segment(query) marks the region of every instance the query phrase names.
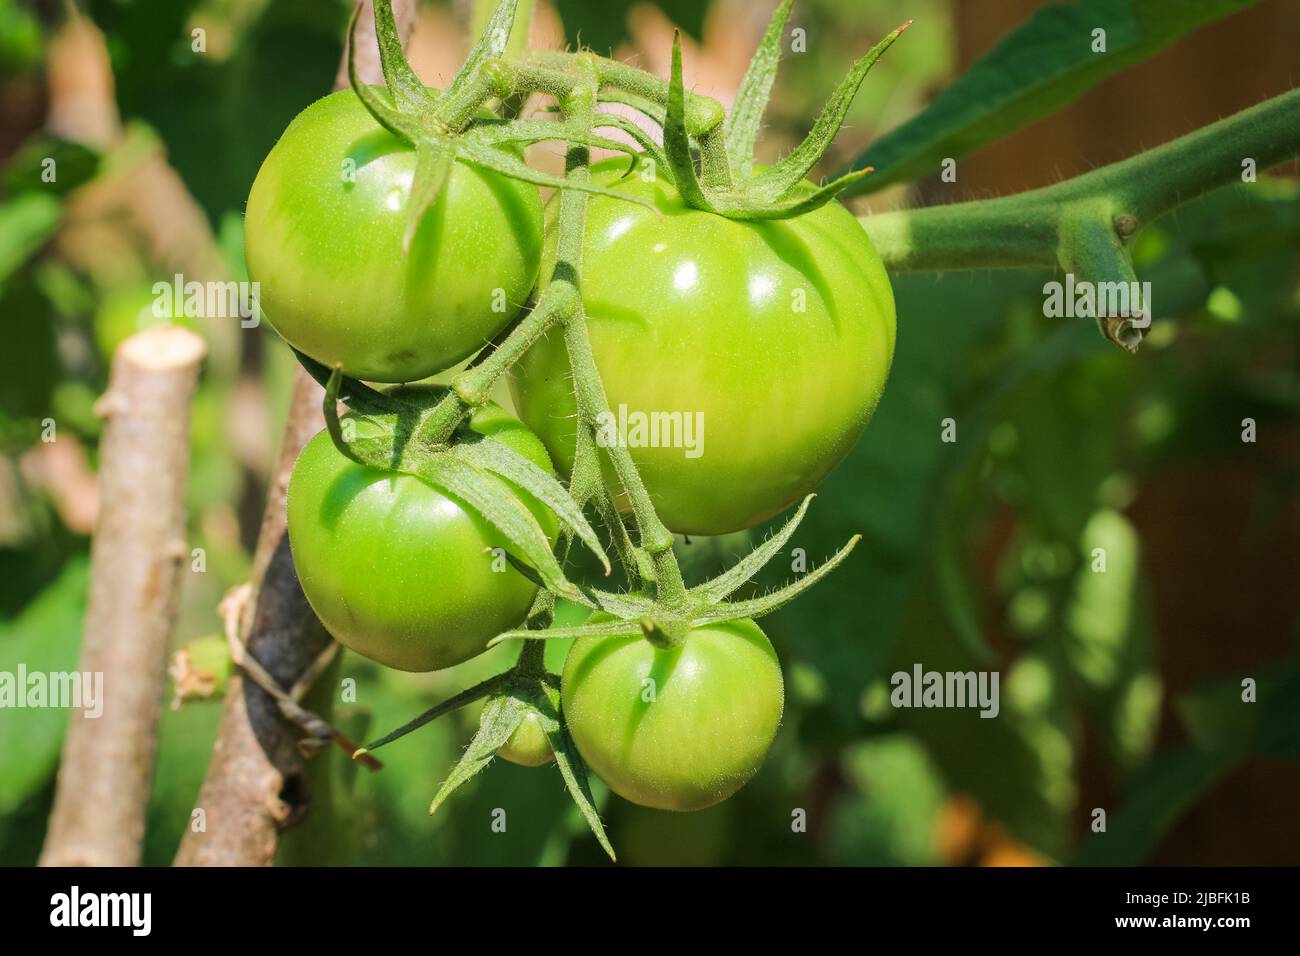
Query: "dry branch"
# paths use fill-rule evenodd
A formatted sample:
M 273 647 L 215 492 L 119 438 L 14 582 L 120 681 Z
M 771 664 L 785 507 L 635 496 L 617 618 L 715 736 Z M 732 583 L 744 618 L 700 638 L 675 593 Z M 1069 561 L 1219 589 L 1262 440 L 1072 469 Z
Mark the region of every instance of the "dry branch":
M 100 472 L 101 504 L 92 547 L 92 577 L 80 667 L 82 674 L 102 674 L 102 714 L 87 718 L 83 707 L 73 710 L 59 773 L 54 807 L 41 860 L 42 865 L 134 865 L 139 862 L 154 764 L 169 645 L 178 614 L 181 570 L 188 555 L 184 501 L 189 455 L 189 409 L 205 347 L 202 337 L 178 327 L 156 327 L 133 335 L 119 348 L 112 365 L 109 387 L 98 406 L 107 419 Z
M 284 716 L 272 696 L 236 672 L 228 688 L 216 745 L 196 807 L 203 811 L 204 827 L 191 826 L 181 843 L 175 865 L 269 865 L 274 862 L 280 831 L 301 821 L 309 802 L 298 729 Z M 252 593 L 241 629 L 248 652 L 287 690 L 317 661 L 330 639 L 305 600 L 294 568 L 285 531 L 285 496 L 292 467 L 303 444 L 324 426 L 321 410 L 323 391 L 299 368 L 277 467 L 272 475 L 253 567 Z M 358 64 L 367 82 L 382 83 L 369 0 L 361 0 L 365 5 L 358 34 L 366 46 L 358 51 Z M 414 19 L 415 2 L 398 0 L 393 7 L 406 36 Z M 338 88 L 348 85 L 344 66 Z

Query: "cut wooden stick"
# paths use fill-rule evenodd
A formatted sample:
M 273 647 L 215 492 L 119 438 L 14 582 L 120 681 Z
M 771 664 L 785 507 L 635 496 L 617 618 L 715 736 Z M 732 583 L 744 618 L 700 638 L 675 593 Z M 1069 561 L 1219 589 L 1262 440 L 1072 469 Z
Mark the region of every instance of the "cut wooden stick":
M 80 664 L 83 704 L 73 710 L 59 772 L 53 812 L 40 862 L 44 865 L 122 866 L 139 864 L 152 778 L 170 642 L 178 613 L 182 566 L 189 557 L 184 500 L 189 458 L 190 405 L 206 348 L 202 337 L 180 327 L 156 326 L 125 340 L 113 359 L 108 389 L 97 407 L 107 421 L 101 448 L 100 505 L 91 552 L 91 585 Z M 102 688 L 102 700 L 84 700 L 85 687 Z

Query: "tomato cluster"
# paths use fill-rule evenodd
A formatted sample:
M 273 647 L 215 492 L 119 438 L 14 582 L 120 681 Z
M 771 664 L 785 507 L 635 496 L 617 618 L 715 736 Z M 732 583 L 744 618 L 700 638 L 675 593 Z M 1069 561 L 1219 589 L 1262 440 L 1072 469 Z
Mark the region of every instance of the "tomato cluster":
M 592 182 L 610 193 L 589 199 L 580 292 L 593 356 L 608 397 L 611 419 L 599 434 L 627 448 L 664 526 L 683 534 L 718 534 L 755 526 L 799 500 L 850 451 L 881 396 L 894 348 L 894 300 L 881 261 L 853 216 L 835 202 L 783 220 L 737 220 L 689 206 L 665 174 L 626 174 L 626 160 L 592 167 Z M 298 115 L 266 159 L 250 192 L 246 221 L 246 257 L 267 320 L 298 352 L 360 381 L 407 384 L 444 370 L 474 354 L 507 327 L 556 265 L 556 199 L 546 215 L 536 185 L 458 160 L 404 250 L 417 150 L 378 124 L 353 91 L 327 96 Z M 509 545 L 478 511 L 438 481 L 357 461 L 324 431 L 301 452 L 288 490 L 288 533 L 303 590 L 323 623 L 346 647 L 386 665 L 416 672 L 450 667 L 482 652 L 493 637 L 521 625 L 538 595 L 536 580 L 502 558 Z M 641 805 L 672 810 L 696 810 L 726 799 L 754 775 L 776 735 L 784 700 L 781 670 L 772 645 L 753 620 L 741 618 L 683 628 L 669 644 L 626 634 L 582 637 L 570 648 L 559 688 L 563 723 L 584 760 L 619 794 Z M 565 335 L 558 326 L 539 338 L 511 370 L 510 385 L 522 422 L 494 404 L 478 407 L 457 434 L 493 438 L 542 469 L 574 469 L 577 414 Z M 552 760 L 552 730 L 530 709 L 497 753 L 507 760 L 534 767 Z M 555 540 L 556 516 L 522 487 L 510 491 Z M 342 423 L 363 438 L 372 422 L 350 415 Z M 609 488 L 620 486 L 605 452 L 600 452 Z

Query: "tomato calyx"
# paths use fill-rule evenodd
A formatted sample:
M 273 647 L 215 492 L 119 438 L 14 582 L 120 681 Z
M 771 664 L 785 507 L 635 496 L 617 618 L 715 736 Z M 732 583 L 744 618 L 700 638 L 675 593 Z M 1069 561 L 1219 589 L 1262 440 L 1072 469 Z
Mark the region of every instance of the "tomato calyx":
M 830 98 L 806 139 L 775 166 L 755 172 L 753 149 L 780 58 L 781 39 L 793 0 L 783 0 L 774 14 L 752 62 L 725 125 L 692 138 L 688 129 L 682 68 L 680 33 L 675 33 L 669 94 L 663 126 L 666 157 L 677 189 L 689 206 L 733 219 L 785 219 L 815 211 L 871 172 L 870 167 L 852 171 L 822 186 L 810 187 L 805 179 L 837 136 L 854 96 L 873 65 L 912 22 L 905 22 L 858 60 Z M 698 143 L 700 174 L 696 172 L 695 147 Z
M 516 92 L 520 76 L 501 56 L 514 23 L 516 0 L 505 0 L 497 8 L 467 60 L 445 92 L 423 86 L 404 55 L 390 0 L 378 0 L 373 4 L 376 33 L 387 95 L 362 81 L 355 58 L 361 6 L 356 7 L 349 23 L 348 73 L 351 87 L 377 122 L 415 148 L 417 158 L 403 241 L 403 252 L 407 254 L 422 219 L 445 187 L 453 162 L 457 161 L 511 178 L 557 189 L 576 188 L 633 202 L 642 202 L 596 186 L 580 184 L 532 169 L 517 153 L 518 148 L 543 141 L 565 141 L 627 153 L 635 159 L 635 148 L 589 131 L 579 133 L 556 121 L 507 119 L 483 114 L 483 103 L 492 96 L 503 100 Z
M 413 475 L 450 494 L 494 526 L 512 546 L 506 555 L 556 594 L 576 600 L 582 597 L 578 587 L 567 579 L 555 556 L 549 536 L 513 489 L 521 488 L 552 511 L 565 531 L 579 538 L 609 571 L 610 564 L 598 536 L 566 489 L 548 472 L 503 443 L 469 430 L 463 416 L 447 442 L 434 446 L 415 439 L 421 423 L 438 409 L 446 390 L 424 389 L 419 391 L 395 389 L 385 394 L 349 379 L 345 393 L 342 371 L 336 367 L 325 378 L 324 418 L 333 443 L 340 453 L 361 465 L 380 470 Z M 320 377 L 324 367 L 300 354 L 304 366 Z M 339 402 L 344 394 L 348 395 L 349 415 L 339 417 Z
M 576 601 L 610 619 L 566 627 L 552 627 L 541 633 L 523 628 L 502 633 L 488 643 L 489 648 L 507 640 L 624 636 L 640 636 L 661 648 L 679 645 L 689 632 L 700 627 L 741 618 L 758 619 L 785 605 L 826 577 L 848 557 L 862 537 L 855 534 L 839 551 L 795 581 L 754 598 L 733 601 L 729 598 L 775 558 L 793 535 L 806 514 L 814 495 L 808 495 L 788 522 L 778 532 L 729 569 L 707 582 L 688 589 L 676 601 L 663 601 L 639 592 L 616 593 L 583 586 Z

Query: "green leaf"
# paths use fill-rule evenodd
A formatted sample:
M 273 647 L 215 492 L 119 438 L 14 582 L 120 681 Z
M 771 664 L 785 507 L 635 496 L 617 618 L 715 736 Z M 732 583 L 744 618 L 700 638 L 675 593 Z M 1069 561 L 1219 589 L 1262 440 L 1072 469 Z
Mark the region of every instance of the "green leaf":
M 754 146 L 780 62 L 782 35 L 793 5 L 793 0 L 782 0 L 772 17 L 738 91 L 735 102 L 726 121 L 725 134 L 728 155 L 732 169 L 742 178 L 747 178 L 751 172 Z
M 772 201 L 786 196 L 800 185 L 833 142 L 843 123 L 854 97 L 871 68 L 912 22 L 908 21 L 884 38 L 854 64 L 849 73 L 833 93 L 805 140 L 781 161 L 758 176 L 753 182 L 753 191 L 763 199 Z M 840 181 L 840 190 L 853 183 Z M 866 169 L 865 165 L 859 168 L 859 172 Z
M 96 175 L 99 167 L 99 155 L 82 144 L 44 134 L 40 134 L 26 141 L 5 165 L 3 180 L 4 191 L 12 197 L 25 192 L 41 192 L 62 196 L 84 184 Z M 54 175 L 53 181 L 46 182 L 47 169 Z
M 777 532 L 728 570 L 702 585 L 691 590 L 692 595 L 714 602 L 723 600 L 747 582 L 775 557 L 790 539 L 808 511 L 809 506 L 815 495 L 810 494 L 804 498 L 794 516 Z
M 29 674 L 71 673 L 77 670 L 89 576 L 87 562 L 79 557 L 66 564 L 60 574 L 11 621 L 0 624 L 0 673 L 11 674 L 16 682 L 20 666 Z M 0 718 L 0 814 L 8 814 L 44 788 L 54 776 L 69 718 L 69 711 L 54 707 L 18 708 L 5 707 Z
M 41 193 L 30 193 L 18 197 L 0 206 L 0 284 L 4 281 L 42 247 L 52 237 L 58 226 L 61 214 L 61 202 L 52 195 Z
M 502 695 L 489 700 L 483 709 L 479 728 L 460 760 L 442 785 L 429 808 L 430 815 L 434 814 L 450 794 L 485 768 L 523 720 L 527 707 L 525 702 L 511 695 Z
M 942 159 L 963 156 L 1069 104 L 1105 78 L 1144 61 L 1194 29 L 1253 4 L 1257 0 L 1182 0 L 1081 0 L 1075 4 L 1049 4 L 1012 31 L 918 115 L 877 142 L 854 161 L 854 168 L 875 167 L 876 173 L 860 191 L 874 191 L 897 182 L 917 179 L 937 172 Z M 1106 52 L 1093 52 L 1093 30 L 1105 29 Z
M 606 834 L 593 800 L 587 778 L 586 766 L 575 746 L 561 715 L 560 692 L 549 681 L 543 684 L 545 707 L 537 706 L 537 713 L 551 745 L 555 760 L 569 794 L 594 835 L 611 860 L 616 860 L 616 856 Z

